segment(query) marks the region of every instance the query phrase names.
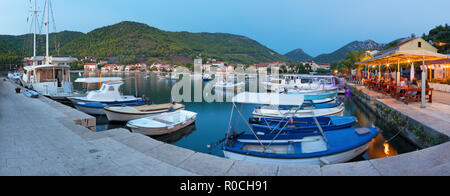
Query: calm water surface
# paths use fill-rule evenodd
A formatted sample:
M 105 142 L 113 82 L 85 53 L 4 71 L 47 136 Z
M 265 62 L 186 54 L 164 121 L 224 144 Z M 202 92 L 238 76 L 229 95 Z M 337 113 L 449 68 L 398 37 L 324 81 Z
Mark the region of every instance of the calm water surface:
M 212 144 L 224 138 L 225 134 L 230 123 L 230 115 L 232 107 L 232 103 L 203 103 L 184 103 L 187 110 L 199 113 L 195 124 L 173 134 L 158 137 L 154 137 L 155 139 L 200 152 L 212 154 L 218 156 L 223 156 L 220 145 L 212 149 L 207 148 L 207 144 Z M 354 101 L 351 96 L 343 96 L 338 98 L 345 103 L 345 115 L 358 117 L 359 126 L 371 126 L 380 128 L 381 132 L 372 142 L 368 151 L 363 155 L 353 161 L 381 158 L 408 152 L 414 151 L 418 148 L 410 144 L 400 136 L 396 137 L 387 143 L 386 141 L 398 133 L 383 126 L 383 122 L 378 121 L 376 116 L 367 111 L 365 108 Z M 150 99 L 152 103 L 158 104 L 170 102 L 171 98 L 171 90 L 176 81 L 168 80 L 160 80 L 155 73 L 148 74 L 142 73 L 135 74 L 133 73 L 107 73 L 100 76 L 107 77 L 123 77 L 125 83 L 122 87 L 122 93 L 125 95 L 136 95 L 136 88 L 138 97 L 144 95 Z M 97 117 L 97 131 L 102 131 L 114 128 L 125 127 L 125 124 L 109 123 L 105 115 Z M 249 129 L 237 113 L 233 113 L 231 124 L 238 133 Z M 247 121 L 255 106 L 247 105 L 237 105 Z M 100 84 L 86 85 L 74 83 L 75 90 L 98 89 Z M 100 74 L 94 73 L 81 73 L 83 77 L 96 77 Z M 199 78 L 193 80 L 193 83 L 202 83 L 204 87 L 206 84 Z M 72 73 L 72 81 L 79 77 L 79 73 Z

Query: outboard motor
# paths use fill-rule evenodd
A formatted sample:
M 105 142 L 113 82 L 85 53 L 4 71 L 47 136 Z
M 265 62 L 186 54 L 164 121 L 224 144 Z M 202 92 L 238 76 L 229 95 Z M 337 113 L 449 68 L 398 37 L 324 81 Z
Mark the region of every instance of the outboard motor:
M 260 119 L 258 118 L 249 118 L 249 123 L 252 124 L 260 124 Z

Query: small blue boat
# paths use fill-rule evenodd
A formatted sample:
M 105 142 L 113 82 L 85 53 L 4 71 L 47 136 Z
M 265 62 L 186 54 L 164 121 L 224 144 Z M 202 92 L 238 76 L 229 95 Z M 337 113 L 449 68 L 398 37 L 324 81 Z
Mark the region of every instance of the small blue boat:
M 131 106 L 131 107 L 135 106 L 139 106 L 147 104 L 146 102 L 142 101 L 138 101 L 136 102 L 132 102 L 126 103 L 122 102 L 112 103 L 108 103 L 108 104 L 100 102 L 73 102 L 73 105 L 79 110 L 87 114 L 96 115 L 106 115 L 105 111 L 104 110 L 105 107 L 122 107 Z
M 309 132 L 315 132 L 320 131 L 313 117 L 306 117 L 304 118 L 252 118 L 248 121 L 251 123 L 252 128 L 255 132 L 259 132 L 267 134 L 276 134 L 280 132 L 284 134 L 296 133 Z M 353 127 L 355 125 L 358 118 L 350 116 L 340 117 L 335 116 L 331 117 L 324 117 L 318 117 L 316 118 L 321 127 L 323 131 L 330 131 Z
M 35 92 L 37 91 L 30 90 L 26 90 L 25 92 L 24 90 L 24 95 L 25 95 L 32 98 L 38 98 L 39 97 L 39 93 Z
M 337 97 L 338 96 L 338 92 L 336 90 L 334 91 L 326 92 L 322 92 L 312 93 L 304 94 L 304 100 L 313 100 L 311 101 L 317 100 L 321 100 L 329 98 L 333 99 Z M 289 93 L 292 94 L 297 94 L 295 93 Z
M 323 134 L 310 132 L 308 133 L 284 134 L 271 134 L 261 135 L 247 134 L 229 138 L 223 145 L 223 150 L 225 157 L 235 160 L 239 160 L 260 163 L 288 165 L 310 165 L 333 164 L 347 162 L 364 153 L 368 148 L 371 142 L 379 133 L 378 128 L 366 127 L 360 127 L 358 128 L 350 128 L 324 132 Z

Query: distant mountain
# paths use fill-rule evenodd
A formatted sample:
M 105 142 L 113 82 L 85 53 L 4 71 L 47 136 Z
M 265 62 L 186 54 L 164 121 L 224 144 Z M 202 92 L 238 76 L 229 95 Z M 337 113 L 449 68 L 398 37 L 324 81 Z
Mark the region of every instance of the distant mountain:
M 306 53 L 301 49 L 298 49 L 294 50 L 284 55 L 285 56 L 297 61 L 310 61 L 314 58 L 313 57 Z
M 172 32 L 164 31 L 141 23 L 131 22 L 122 22 L 117 24 L 100 28 L 92 31 L 75 39 L 61 48 L 62 54 L 75 56 L 118 57 L 139 59 L 156 58 L 169 61 L 176 63 L 193 63 L 193 58 L 201 54 L 204 57 L 213 57 L 219 60 L 234 63 L 241 63 L 248 64 L 273 61 L 290 61 L 290 59 L 272 50 L 249 38 L 243 36 L 221 33 L 204 33 Z
M 381 44 L 374 42 L 376 41 L 369 40 L 365 40 L 367 41 L 356 41 L 352 42 L 337 50 L 329 54 L 323 54 L 316 57 L 313 60 L 318 63 L 332 63 L 344 58 L 347 53 L 354 50 L 356 51 L 363 50 L 383 50 L 386 46 L 386 44 Z

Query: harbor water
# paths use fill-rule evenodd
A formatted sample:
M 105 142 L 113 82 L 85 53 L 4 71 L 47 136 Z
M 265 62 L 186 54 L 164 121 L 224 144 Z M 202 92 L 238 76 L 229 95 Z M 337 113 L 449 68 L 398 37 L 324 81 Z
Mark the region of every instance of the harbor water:
M 247 119 L 243 119 L 234 112 L 230 122 L 232 104 L 228 102 L 215 102 L 211 103 L 205 102 L 185 102 L 186 110 L 192 111 L 198 113 L 197 120 L 195 124 L 169 135 L 154 137 L 155 139 L 185 148 L 204 153 L 207 153 L 223 157 L 221 145 L 214 146 L 216 142 L 224 138 L 230 124 L 235 132 L 249 131 L 244 120 L 248 120 L 255 106 L 247 105 L 237 105 L 242 114 Z M 381 133 L 372 141 L 368 151 L 353 161 L 381 158 L 392 156 L 417 150 L 417 147 L 411 144 L 405 139 L 397 135 L 397 131 L 389 129 L 382 121 L 378 120 L 374 114 L 367 110 L 349 95 L 339 96 L 339 100 L 345 103 L 345 116 L 356 116 L 358 119 L 358 126 L 365 126 L 378 127 Z M 165 80 L 159 79 L 157 74 L 153 73 L 83 73 L 85 72 L 78 73 L 74 72 L 71 76 L 72 81 L 80 77 L 122 77 L 125 83 L 122 87 L 121 92 L 125 95 L 136 95 L 140 97 L 144 96 L 150 99 L 151 103 L 158 104 L 171 102 L 171 93 L 172 87 L 178 82 L 174 80 Z M 116 128 L 126 128 L 125 123 L 119 123 L 109 122 L 106 116 L 97 116 L 97 131 L 103 131 Z M 88 86 L 80 83 L 74 83 L 74 89 L 78 91 L 94 90 L 99 88 L 99 84 L 92 84 Z M 202 83 L 203 87 L 207 84 L 200 77 L 193 79 L 192 83 Z M 206 146 L 213 146 L 213 148 L 209 148 Z

